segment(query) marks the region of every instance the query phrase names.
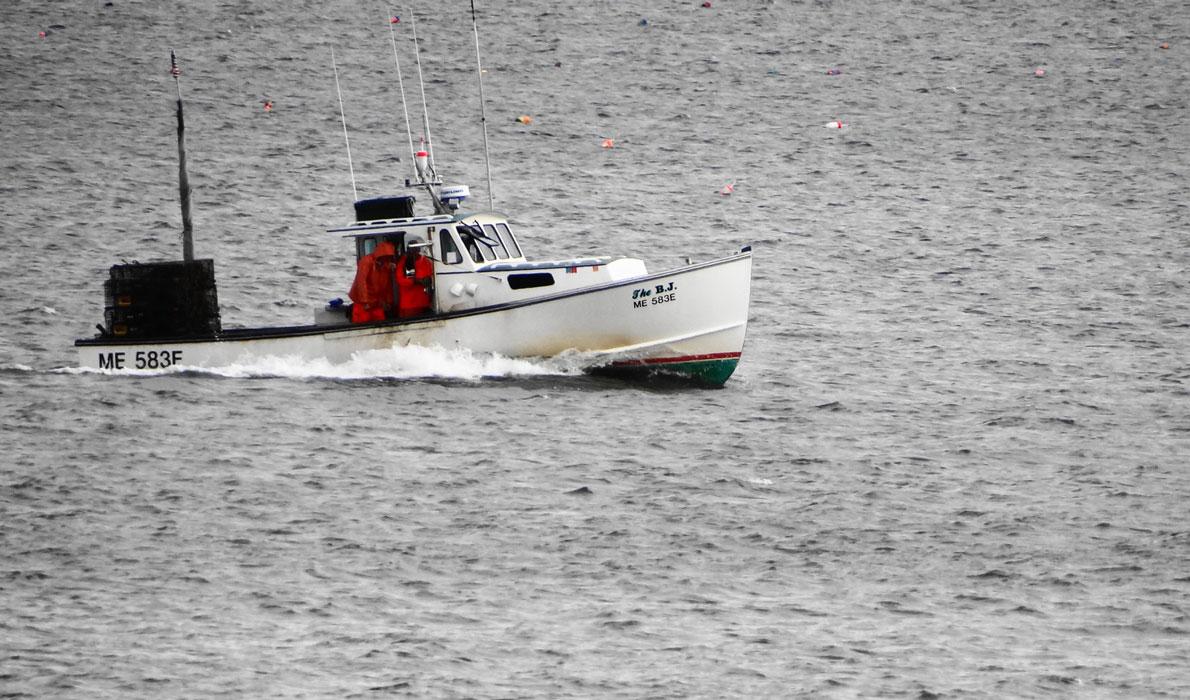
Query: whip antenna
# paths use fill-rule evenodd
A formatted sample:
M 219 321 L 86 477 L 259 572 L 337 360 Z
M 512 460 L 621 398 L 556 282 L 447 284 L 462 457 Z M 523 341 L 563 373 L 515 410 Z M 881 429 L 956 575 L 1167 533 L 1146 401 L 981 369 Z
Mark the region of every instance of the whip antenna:
M 433 153 L 433 149 L 428 114 L 428 105 L 426 101 L 420 55 L 419 43 L 417 38 L 415 18 L 411 10 L 410 15 L 413 38 L 415 49 L 415 54 L 418 72 L 419 83 L 423 105 L 423 122 L 426 144 L 426 148 L 428 155 L 431 180 L 436 180 L 437 178 Z
M 480 58 L 480 47 L 474 0 L 470 2 L 476 53 L 478 90 L 481 113 L 481 123 L 483 135 L 485 160 L 487 171 L 489 202 L 489 208 L 494 210 L 494 199 L 491 168 L 488 141 L 488 134 L 486 126 L 486 114 L 482 83 L 482 70 Z
M 179 189 L 183 229 L 182 236 L 184 261 L 189 262 L 194 259 L 193 244 L 193 230 L 190 211 L 190 204 L 191 192 L 188 180 L 184 136 L 184 127 L 183 104 L 179 78 L 181 72 L 177 64 L 175 52 L 171 49 L 171 64 L 170 73 L 174 77 L 177 90 L 176 114 L 177 122 L 177 135 L 179 159 Z
M 358 201 L 358 195 L 351 155 L 350 145 L 343 104 L 334 50 L 332 45 L 331 52 L 332 64 L 341 117 L 345 140 L 349 170 L 353 192 L 353 201 Z
M 416 155 L 413 146 L 410 122 L 407 107 L 406 97 L 403 85 L 403 81 L 393 26 L 400 19 L 390 10 L 389 14 L 390 16 L 389 24 L 390 36 L 395 61 L 402 106 L 411 158 L 416 162 Z

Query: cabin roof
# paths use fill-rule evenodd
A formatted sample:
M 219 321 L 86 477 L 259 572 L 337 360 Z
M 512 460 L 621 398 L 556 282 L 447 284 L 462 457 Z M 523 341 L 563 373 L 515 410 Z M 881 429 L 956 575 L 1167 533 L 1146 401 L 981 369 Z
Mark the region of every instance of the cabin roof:
M 339 234 L 345 237 L 358 237 L 397 232 L 411 227 L 441 225 L 459 222 L 484 224 L 493 223 L 507 223 L 507 219 L 501 215 L 488 213 L 482 214 L 460 213 L 452 215 L 448 214 L 357 222 L 341 227 L 328 229 L 328 233 Z

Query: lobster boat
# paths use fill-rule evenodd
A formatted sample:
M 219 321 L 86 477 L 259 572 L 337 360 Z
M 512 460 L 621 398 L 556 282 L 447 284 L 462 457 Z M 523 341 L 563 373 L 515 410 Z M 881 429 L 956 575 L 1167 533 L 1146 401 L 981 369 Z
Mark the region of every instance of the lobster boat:
M 346 362 L 362 351 L 413 345 L 499 354 L 510 358 L 539 358 L 574 352 L 595 371 L 684 375 L 714 386 L 725 383 L 741 358 L 747 323 L 752 251 L 746 246 L 722 258 L 651 274 L 641 260 L 624 257 L 591 257 L 557 260 L 529 260 L 507 218 L 494 213 L 412 215 L 413 195 L 357 201 L 357 220 L 329 232 L 347 239 L 360 260 L 387 242 L 402 256 L 417 244 L 432 263 L 431 308 L 416 316 L 352 322 L 352 305 L 335 300 L 315 308 L 309 325 L 223 329 L 219 313 L 213 260 L 201 260 L 113 265 L 105 289 L 105 321 L 95 337 L 75 341 L 81 367 L 112 371 L 223 367 L 271 356 Z M 457 202 L 461 187 L 439 189 Z

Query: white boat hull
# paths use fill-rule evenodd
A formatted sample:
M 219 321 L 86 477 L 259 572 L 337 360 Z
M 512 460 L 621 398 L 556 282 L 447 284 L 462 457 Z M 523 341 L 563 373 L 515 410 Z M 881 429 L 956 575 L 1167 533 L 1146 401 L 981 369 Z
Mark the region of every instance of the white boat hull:
M 224 367 L 268 357 L 295 357 L 343 363 L 362 351 L 413 345 L 499 354 L 511 358 L 552 357 L 569 351 L 590 355 L 592 367 L 655 371 L 692 375 L 711 384 L 721 384 L 732 374 L 742 351 L 747 323 L 752 255 L 747 248 L 733 256 L 646 276 L 529 300 L 415 320 L 390 321 L 361 325 L 309 326 L 228 330 L 208 338 L 147 340 L 104 337 L 77 341 L 80 367 L 114 371 L 164 370 L 174 366 L 205 368 Z

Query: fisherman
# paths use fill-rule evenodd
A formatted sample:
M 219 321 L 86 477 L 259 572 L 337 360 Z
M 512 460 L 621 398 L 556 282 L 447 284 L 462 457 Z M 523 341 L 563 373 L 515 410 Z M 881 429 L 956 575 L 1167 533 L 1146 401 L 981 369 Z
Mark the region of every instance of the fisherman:
M 349 293 L 353 302 L 352 313 L 352 323 L 362 323 L 385 320 L 392 313 L 394 305 L 393 286 L 395 248 L 391 242 L 383 241 L 378 244 L 373 252 L 361 257 L 357 265 L 357 272 Z
M 430 292 L 433 282 L 433 267 L 429 258 L 422 255 L 421 249 L 429 245 L 421 236 L 414 234 L 406 238 L 406 253 L 397 259 L 396 280 L 398 295 L 398 315 L 402 318 L 422 315 L 431 311 L 432 301 Z

